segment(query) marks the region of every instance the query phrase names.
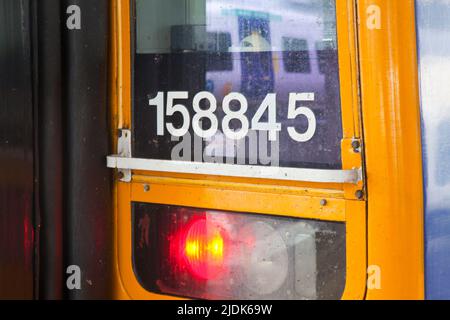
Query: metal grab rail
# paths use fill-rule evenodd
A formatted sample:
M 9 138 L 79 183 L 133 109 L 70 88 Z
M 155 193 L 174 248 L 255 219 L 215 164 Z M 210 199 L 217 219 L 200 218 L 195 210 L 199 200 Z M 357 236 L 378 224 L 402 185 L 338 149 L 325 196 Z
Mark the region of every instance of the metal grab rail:
M 348 183 L 355 184 L 362 180 L 362 170 L 359 168 L 348 170 L 307 169 L 275 167 L 210 163 L 189 162 L 181 161 L 159 160 L 132 158 L 115 155 L 107 156 L 107 167 L 122 170 L 139 170 L 178 173 L 196 174 L 222 176 L 253 178 L 311 182 L 322 183 Z

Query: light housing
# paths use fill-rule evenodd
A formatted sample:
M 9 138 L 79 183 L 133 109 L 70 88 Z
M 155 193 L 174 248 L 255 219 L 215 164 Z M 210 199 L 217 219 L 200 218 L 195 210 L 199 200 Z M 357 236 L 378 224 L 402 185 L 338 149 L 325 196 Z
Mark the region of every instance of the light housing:
M 227 212 L 153 204 L 133 203 L 134 245 L 133 257 L 135 274 L 143 287 L 154 293 L 204 299 L 241 299 L 245 300 L 274 299 L 340 299 L 345 285 L 345 224 L 334 222 L 324 222 L 284 217 Z

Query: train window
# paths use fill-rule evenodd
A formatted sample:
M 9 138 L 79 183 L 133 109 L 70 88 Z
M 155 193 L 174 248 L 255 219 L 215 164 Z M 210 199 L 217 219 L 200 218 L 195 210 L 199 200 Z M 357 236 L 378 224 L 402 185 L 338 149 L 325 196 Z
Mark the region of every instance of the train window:
M 321 222 L 302 219 L 256 215 L 143 203 L 133 203 L 134 236 L 133 255 L 135 272 L 142 285 L 151 292 L 204 299 L 339 299 L 344 291 L 345 281 L 345 224 L 334 222 Z
M 310 57 L 307 40 L 285 37 L 283 37 L 283 57 L 284 65 L 286 72 L 295 73 L 311 73 L 311 66 Z
M 275 1 L 263 0 L 135 0 L 136 19 L 133 82 L 134 91 L 132 157 L 164 162 L 203 163 L 280 168 L 342 169 L 341 151 L 342 127 L 336 25 L 336 5 L 334 0 Z M 273 171 L 273 178 L 282 178 L 283 173 Z M 320 45 L 310 49 L 308 43 Z M 183 172 L 183 166 L 179 166 L 179 171 Z M 284 59 L 285 66 L 279 66 Z

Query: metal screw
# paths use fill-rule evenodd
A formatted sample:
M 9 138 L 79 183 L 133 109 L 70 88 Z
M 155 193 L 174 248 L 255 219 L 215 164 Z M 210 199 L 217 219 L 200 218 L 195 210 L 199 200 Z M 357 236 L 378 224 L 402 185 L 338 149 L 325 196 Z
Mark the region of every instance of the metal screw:
M 321 207 L 322 206 L 326 206 L 327 204 L 327 200 L 326 199 L 322 199 L 320 202 Z
M 358 153 L 360 152 L 359 148 L 360 150 L 361 145 L 359 141 L 357 140 L 353 140 L 352 143 L 352 147 L 354 151 L 354 152 Z
M 150 190 L 150 185 L 146 184 L 144 186 L 144 192 L 149 192 Z
M 364 192 L 362 190 L 358 190 L 357 192 L 356 190 L 355 197 L 360 200 L 364 198 Z

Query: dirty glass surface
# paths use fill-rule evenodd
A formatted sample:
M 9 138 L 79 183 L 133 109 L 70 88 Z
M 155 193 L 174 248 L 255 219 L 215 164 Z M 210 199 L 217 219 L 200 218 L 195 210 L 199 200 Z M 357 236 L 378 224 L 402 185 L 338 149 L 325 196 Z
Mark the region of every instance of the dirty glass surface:
M 336 8 L 333 0 L 135 0 L 135 28 L 133 132 L 133 157 L 154 159 L 302 168 L 321 168 L 338 169 L 342 168 L 340 144 L 342 137 L 338 57 L 336 33 Z
M 276 299 L 299 300 L 340 299 L 345 287 L 346 266 L 345 251 L 345 223 L 323 222 L 302 219 L 237 213 L 153 204 L 133 203 L 133 260 L 135 273 L 142 286 L 151 292 L 179 296 L 206 299 L 243 299 L 247 300 Z

